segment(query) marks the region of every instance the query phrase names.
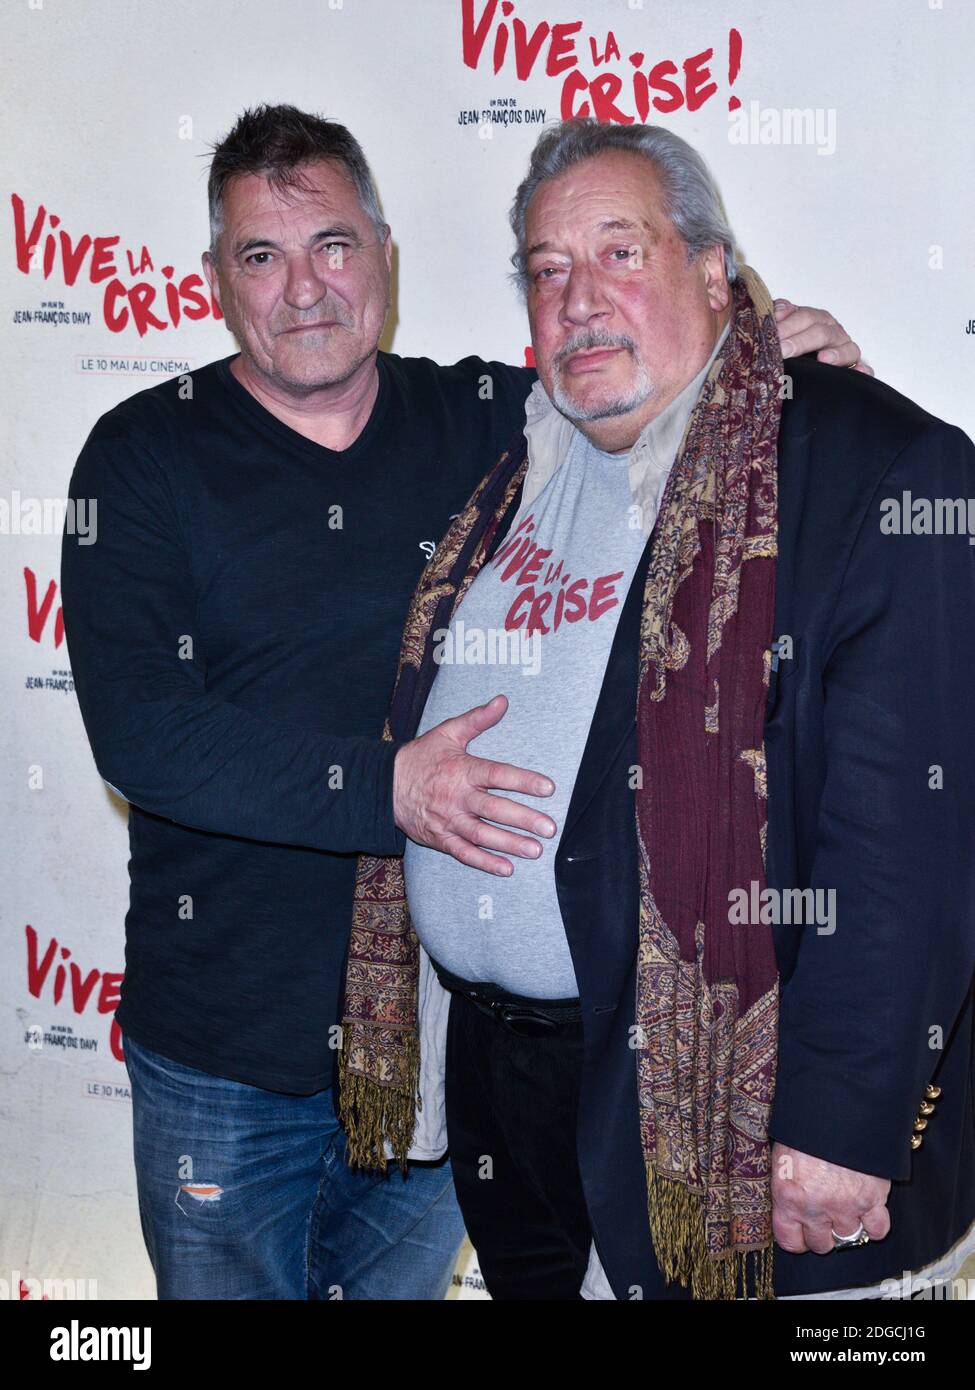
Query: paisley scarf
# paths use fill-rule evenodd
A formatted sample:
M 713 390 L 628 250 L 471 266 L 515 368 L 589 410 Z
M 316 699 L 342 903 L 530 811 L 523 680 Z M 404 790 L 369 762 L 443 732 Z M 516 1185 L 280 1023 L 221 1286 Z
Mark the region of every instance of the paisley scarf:
M 766 785 L 763 732 L 773 627 L 777 525 L 776 459 L 782 362 L 770 297 L 759 277 L 745 266 L 734 285 L 732 326 L 699 394 L 660 503 L 644 593 L 636 706 L 639 766 L 635 796 L 635 828 L 639 845 L 640 907 L 635 1038 L 639 1113 L 653 1251 L 664 1275 L 689 1286 L 695 1299 L 733 1298 L 747 1292 L 749 1259 L 757 1297 L 773 1297 L 769 1117 L 774 1092 L 779 980 L 770 926 L 732 924 L 731 903 L 753 884 L 765 889 Z M 419 949 L 406 902 L 401 858 L 359 857 L 339 1062 L 340 1108 L 351 1164 L 386 1169 L 385 1141 L 404 1170 L 419 1101 L 418 991 Z M 410 609 L 384 738 L 413 738 L 436 673 L 432 634 L 447 625 L 512 514 L 528 460 L 523 439 L 504 453 L 450 529 L 423 572 Z

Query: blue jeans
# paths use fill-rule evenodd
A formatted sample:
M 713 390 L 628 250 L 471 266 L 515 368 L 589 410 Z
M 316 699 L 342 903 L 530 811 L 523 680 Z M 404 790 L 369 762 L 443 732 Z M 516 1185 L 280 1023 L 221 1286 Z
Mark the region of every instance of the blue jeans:
M 134 1152 L 142 1230 L 155 1274 L 158 1299 L 444 1299 L 464 1234 L 449 1163 L 411 1165 L 406 1179 L 392 1163 L 387 1174 L 349 1168 L 330 1089 L 303 1097 L 278 1093 L 217 1077 L 172 1061 L 125 1037 L 124 1046 L 133 1102 Z

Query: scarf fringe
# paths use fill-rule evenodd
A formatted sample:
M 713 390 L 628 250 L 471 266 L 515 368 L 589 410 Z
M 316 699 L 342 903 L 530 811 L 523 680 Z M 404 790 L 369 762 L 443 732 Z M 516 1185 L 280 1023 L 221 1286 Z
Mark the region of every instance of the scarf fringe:
M 371 1078 L 349 1069 L 344 1048 L 339 1057 L 339 1117 L 346 1134 L 346 1156 L 349 1166 L 387 1171 L 388 1163 L 383 1142 L 387 1139 L 403 1174 L 407 1174 L 407 1155 L 412 1142 L 416 1121 L 416 1109 L 419 1103 L 419 1040 L 415 1033 L 408 1033 L 403 1041 L 401 1057 L 405 1073 L 404 1083 L 395 1087 L 384 1085 Z
M 694 1300 L 734 1300 L 747 1297 L 747 1277 L 750 1258 L 756 1299 L 773 1300 L 773 1246 L 771 1241 L 763 1247 L 747 1250 L 732 1248 L 717 1257 L 708 1255 L 703 1204 L 700 1194 L 691 1191 L 681 1182 L 660 1176 L 649 1163 L 647 1167 L 648 1209 L 654 1255 L 667 1282 L 676 1281 L 689 1288 Z

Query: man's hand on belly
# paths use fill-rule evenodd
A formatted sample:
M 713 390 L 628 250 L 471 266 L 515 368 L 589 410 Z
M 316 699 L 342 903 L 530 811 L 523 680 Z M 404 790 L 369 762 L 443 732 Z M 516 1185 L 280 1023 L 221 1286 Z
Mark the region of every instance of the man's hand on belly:
M 507 698 L 499 695 L 484 705 L 442 722 L 398 751 L 394 764 L 393 802 L 395 822 L 412 841 L 447 854 L 464 864 L 499 876 L 509 876 L 515 868 L 510 861 L 488 850 L 536 860 L 543 851 L 539 841 L 500 827 L 507 826 L 549 838 L 557 832 L 555 822 L 546 814 L 492 793 L 489 788 L 536 796 L 550 796 L 555 790 L 552 780 L 542 774 L 468 754 L 467 746 L 474 738 L 499 722 L 507 711 Z

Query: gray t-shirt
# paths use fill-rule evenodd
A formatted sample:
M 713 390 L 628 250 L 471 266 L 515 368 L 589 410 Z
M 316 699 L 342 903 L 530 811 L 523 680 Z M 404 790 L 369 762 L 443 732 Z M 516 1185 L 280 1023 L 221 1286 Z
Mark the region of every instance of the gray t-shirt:
M 502 721 L 472 742 L 469 752 L 543 772 L 556 783 L 555 795 L 531 802 L 551 815 L 559 829 L 535 862 L 513 857 L 514 874 L 505 880 L 467 867 L 442 853 L 407 842 L 404 868 L 412 921 L 425 951 L 454 974 L 469 981 L 492 981 L 511 992 L 535 998 L 573 998 L 578 991 L 553 879 L 555 855 L 623 603 L 646 541 L 628 479 L 628 456 L 603 453 L 576 430 L 566 457 L 535 499 L 520 510 L 491 562 L 482 569 L 434 649 L 439 665 L 418 733 L 503 693 L 510 705 Z

